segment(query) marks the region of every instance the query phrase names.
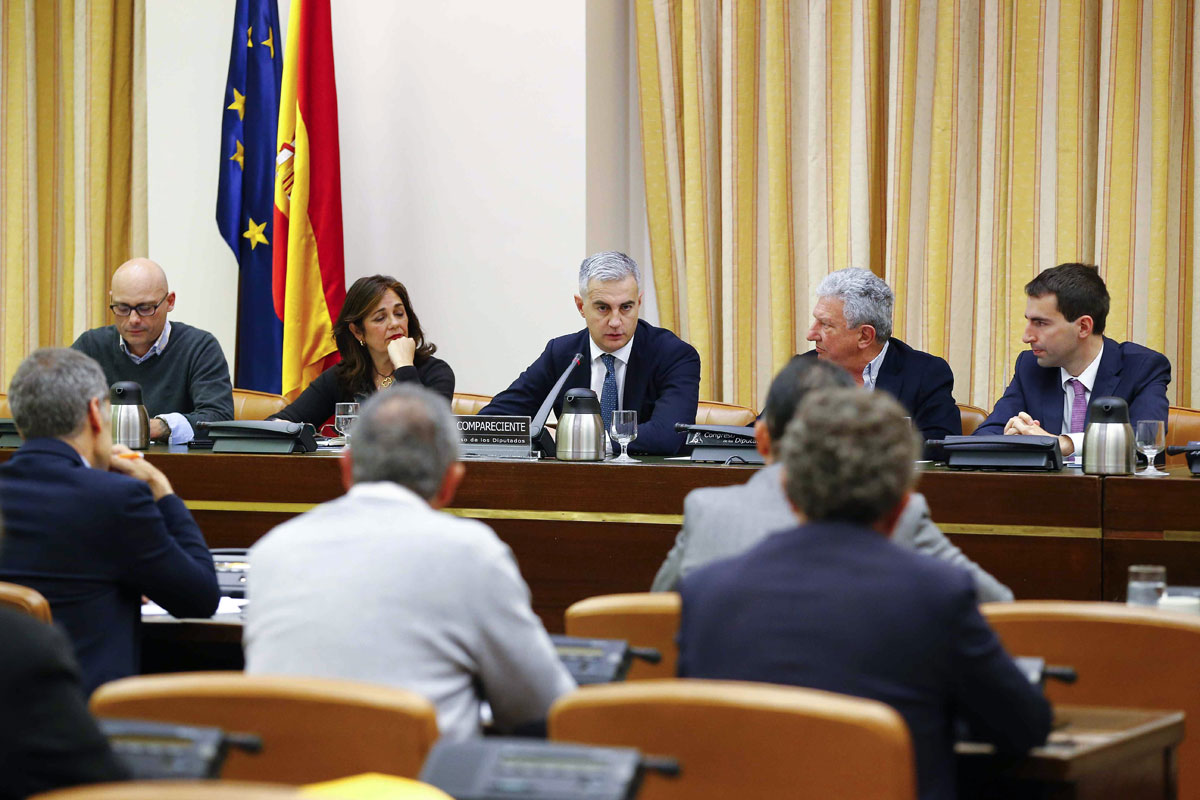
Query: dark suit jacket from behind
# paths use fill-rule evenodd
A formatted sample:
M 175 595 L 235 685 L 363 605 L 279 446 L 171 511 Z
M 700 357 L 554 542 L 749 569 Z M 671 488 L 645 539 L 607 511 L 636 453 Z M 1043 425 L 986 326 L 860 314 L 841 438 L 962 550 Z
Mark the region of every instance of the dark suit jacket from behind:
M 60 631 L 18 611 L 0 607 L 0 721 L 0 800 L 13 800 L 57 788 L 83 784 L 127 779 L 127 770 L 114 758 L 107 741 L 90 715 L 69 643 Z
M 966 570 L 899 547 L 871 529 L 850 523 L 822 522 L 775 533 L 743 555 L 704 567 L 682 578 L 679 674 L 684 677 L 761 681 L 820 689 L 882 701 L 898 710 L 911 730 L 921 799 L 955 797 L 954 718 L 965 717 L 977 735 L 1006 751 L 1022 752 L 1045 741 L 1051 725 L 1050 705 L 1019 671 L 977 609 L 974 583 Z
M 3 514 L 5 534 L 0 546 L 0 580 L 30 586 L 48 599 L 54 619 L 69 635 L 89 693 L 102 683 L 140 672 L 140 600 L 144 594 L 178 617 L 209 617 L 220 601 L 213 562 L 201 532 L 178 495 L 169 495 L 156 502 L 147 484 L 131 477 L 88 467 L 74 448 L 57 439 L 30 439 L 0 469 L 0 510 Z
M 876 380 L 876 388 L 886 390 L 909 412 L 914 426 L 924 439 L 941 439 L 948 435 L 962 435 L 961 416 L 953 396 L 953 374 L 945 359 L 914 349 L 895 337 L 891 337 Z M 801 354 L 796 358 L 817 358 L 815 350 Z
M 700 372 L 700 361 L 697 351 L 670 331 L 639 320 L 625 373 L 622 408 L 638 410 L 638 435 L 628 448 L 630 452 L 670 456 L 680 450 L 685 434 L 675 432 L 674 423 L 694 424 L 697 409 Z M 564 396 L 568 389 L 591 387 L 590 333 L 585 329 L 579 332 L 552 339 L 543 352 L 508 388 L 494 398 L 479 414 L 534 416 L 573 356 L 578 353 L 583 355 L 581 362 L 573 369 L 554 403 L 554 412 L 561 416 Z
M 1104 336 L 1102 355 L 1090 398 L 1113 396 L 1123 398 L 1129 406 L 1131 423 L 1135 426 L 1139 420 L 1167 420 L 1169 405 L 1165 390 L 1171 379 L 1171 365 L 1167 358 L 1158 352 L 1132 342 L 1118 343 Z M 1033 353 L 1027 350 L 1018 355 L 1012 380 L 988 417 L 975 432 L 976 435 L 1002 434 L 1007 421 L 1022 411 L 1041 422 L 1041 427 L 1051 434 L 1060 434 L 1063 424 L 1064 398 L 1060 367 L 1040 367 Z

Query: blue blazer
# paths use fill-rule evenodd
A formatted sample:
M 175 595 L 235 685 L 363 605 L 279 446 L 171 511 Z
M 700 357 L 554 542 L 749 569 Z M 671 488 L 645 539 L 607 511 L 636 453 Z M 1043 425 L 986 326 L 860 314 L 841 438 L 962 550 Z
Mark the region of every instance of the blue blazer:
M 954 720 L 961 715 L 972 727 L 973 735 L 1007 751 L 1022 752 L 1043 742 L 1051 727 L 1050 705 L 1019 671 L 977 609 L 973 580 L 967 570 L 899 547 L 872 529 L 849 523 L 821 521 L 773 534 L 745 554 L 698 569 L 681 579 L 682 616 L 679 634 L 679 675 L 684 677 L 760 681 L 820 689 L 881 701 L 897 709 L 909 727 L 914 747 L 920 798 L 927 800 L 955 797 Z
M 941 439 L 948 435 L 962 435 L 961 416 L 953 396 L 953 373 L 944 359 L 913 348 L 897 338 L 890 336 L 888 350 L 884 357 L 876 381 L 876 388 L 885 390 L 908 410 L 914 425 L 924 439 Z M 817 358 L 816 351 L 812 350 L 795 357 L 802 358 Z
M 23 584 L 39 591 L 48 599 L 55 622 L 67 631 L 82 671 L 85 691 L 90 692 L 102 683 L 140 672 L 140 608 L 143 593 L 178 617 L 209 617 L 217 608 L 219 593 L 212 559 L 200 530 L 179 497 L 170 494 L 155 503 L 148 485 L 134 478 L 88 467 L 74 449 L 58 439 L 30 439 L 0 469 L 0 504 L 5 528 L 0 553 L 0 580 Z
M 1165 390 L 1171 379 L 1171 366 L 1166 356 L 1132 342 L 1118 343 L 1104 336 L 1101 359 L 1091 397 L 1113 396 L 1123 398 L 1129 405 L 1131 422 L 1135 425 L 1138 420 L 1153 419 L 1167 421 L 1169 404 Z M 1039 422 L 1048 433 L 1055 434 L 1061 433 L 1063 422 L 1064 392 L 1061 385 L 1059 368 L 1046 368 L 1039 366 L 1032 351 L 1027 350 L 1018 355 L 1013 378 L 991 413 L 974 434 L 1001 434 L 1008 420 L 1023 410 Z
M 639 320 L 625 374 L 622 407 L 638 411 L 638 435 L 629 448 L 630 452 L 670 456 L 680 450 L 685 435 L 674 431 L 675 422 L 694 424 L 697 409 L 700 363 L 697 351 L 670 331 Z M 479 414 L 534 416 L 575 353 L 583 353 L 583 359 L 571 373 L 554 403 L 554 413 L 561 415 L 564 395 L 569 388 L 591 388 L 590 334 L 585 330 L 552 339 L 543 352 L 508 388 L 494 398 Z

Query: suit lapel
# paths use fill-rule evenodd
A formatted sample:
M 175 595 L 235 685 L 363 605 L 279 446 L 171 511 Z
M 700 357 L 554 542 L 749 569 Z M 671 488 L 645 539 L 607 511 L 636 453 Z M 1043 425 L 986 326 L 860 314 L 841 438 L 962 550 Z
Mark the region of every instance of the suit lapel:
M 1042 411 L 1040 418 L 1041 427 L 1049 433 L 1056 435 L 1063 430 L 1063 417 L 1064 393 L 1060 379 L 1061 373 L 1059 368 L 1040 368 L 1035 366 L 1041 379 L 1039 387 L 1040 403 Z M 1032 415 L 1037 416 L 1035 411 L 1029 411 Z
M 646 393 L 649 370 L 645 368 L 645 363 L 648 358 L 647 351 L 649 345 L 648 326 L 644 326 L 643 322 L 639 320 L 625 373 L 621 407 L 641 412 L 644 398 Z
M 896 339 L 892 338 L 880 367 L 879 374 L 876 379 L 876 388 L 885 390 L 895 398 L 901 399 L 904 380 L 903 365 L 905 359 L 903 350 Z
M 1115 394 L 1120 381 L 1122 366 L 1121 354 L 1115 341 L 1104 338 L 1101 358 L 1092 392 L 1092 397 L 1110 396 Z

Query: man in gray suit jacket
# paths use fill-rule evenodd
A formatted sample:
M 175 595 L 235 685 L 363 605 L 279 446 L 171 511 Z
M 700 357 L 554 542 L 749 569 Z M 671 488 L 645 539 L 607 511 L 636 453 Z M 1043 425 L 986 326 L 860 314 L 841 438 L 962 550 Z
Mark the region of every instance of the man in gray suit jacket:
M 652 585 L 652 591 L 675 591 L 682 576 L 703 565 L 743 553 L 772 533 L 794 527 L 799 521 L 783 490 L 783 468 L 774 443 L 779 441 L 806 393 L 812 389 L 854 385 L 846 372 L 823 362 L 798 358 L 787 365 L 772 382 L 763 414 L 754 426 L 758 449 L 768 464 L 743 485 L 696 489 L 685 498 L 683 527 Z M 1013 600 L 1012 591 L 964 555 L 932 521 L 925 497 L 914 492 L 892 532 L 892 542 L 965 568 L 974 578 L 978 602 Z

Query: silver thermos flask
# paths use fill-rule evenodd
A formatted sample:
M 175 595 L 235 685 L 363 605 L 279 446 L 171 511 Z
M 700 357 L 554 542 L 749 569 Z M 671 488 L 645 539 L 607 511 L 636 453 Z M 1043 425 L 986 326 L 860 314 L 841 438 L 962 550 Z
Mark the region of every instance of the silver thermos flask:
M 560 460 L 583 461 L 602 461 L 605 456 L 605 439 L 599 401 L 595 392 L 589 389 L 576 388 L 568 390 L 564 398 L 563 412 L 558 422 L 556 438 L 556 457 Z
M 1084 433 L 1082 454 L 1083 472 L 1087 474 L 1112 475 L 1128 475 L 1134 472 L 1136 464 L 1136 454 L 1134 434 L 1131 425 L 1128 405 L 1123 399 L 1115 397 L 1096 397 L 1091 400 L 1088 409 L 1088 422 Z
M 144 450 L 149 447 L 150 437 L 149 417 L 142 401 L 142 390 L 139 383 L 131 381 L 122 381 L 113 384 L 110 388 L 110 399 L 112 414 L 112 434 L 114 444 L 121 444 L 135 450 Z

